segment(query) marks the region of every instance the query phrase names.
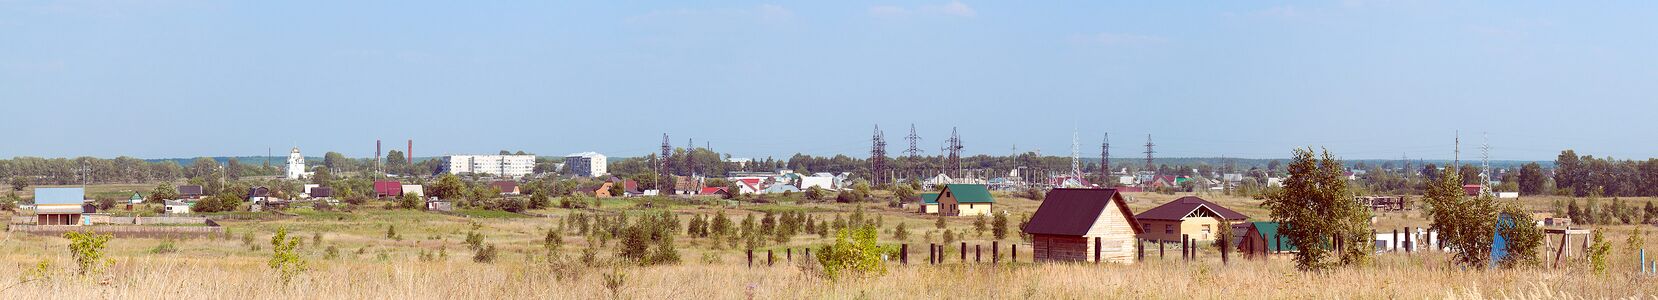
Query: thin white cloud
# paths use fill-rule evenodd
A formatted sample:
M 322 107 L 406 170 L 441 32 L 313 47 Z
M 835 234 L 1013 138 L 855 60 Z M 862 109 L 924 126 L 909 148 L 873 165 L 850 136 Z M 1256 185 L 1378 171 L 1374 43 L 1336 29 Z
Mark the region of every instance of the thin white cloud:
M 975 9 L 968 5 L 959 1 L 952 1 L 948 3 L 932 5 L 921 5 L 913 8 L 893 5 L 878 5 L 872 6 L 867 9 L 867 13 L 872 16 L 889 18 L 910 16 L 913 15 L 925 15 L 959 17 L 974 17 L 978 14 Z
M 909 10 L 903 7 L 890 5 L 877 5 L 869 8 L 868 10 L 868 14 L 879 17 L 899 17 L 909 14 Z
M 1109 46 L 1141 46 L 1159 44 L 1167 42 L 1166 38 L 1156 36 L 1132 34 L 1114 33 L 1096 33 L 1092 34 L 1080 34 L 1071 36 L 1070 40 L 1077 43 L 1094 44 Z
M 939 6 L 931 6 L 927 7 L 927 10 L 932 10 L 943 14 L 964 17 L 972 17 L 976 16 L 976 12 L 974 9 L 967 5 L 958 1 L 950 1 L 952 2 Z
M 705 18 L 744 19 L 750 19 L 758 21 L 771 23 L 784 22 L 794 19 L 795 15 L 792 11 L 780 5 L 764 4 L 756 7 L 748 8 L 722 9 L 685 9 L 657 10 L 625 18 L 624 22 L 637 24 L 671 20 Z

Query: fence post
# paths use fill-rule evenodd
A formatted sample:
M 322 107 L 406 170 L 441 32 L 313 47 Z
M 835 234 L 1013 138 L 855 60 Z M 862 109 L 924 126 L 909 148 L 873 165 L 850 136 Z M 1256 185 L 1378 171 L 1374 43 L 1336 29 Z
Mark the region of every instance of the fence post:
M 1010 244 L 1010 262 L 1017 262 L 1017 243 L 1012 243 L 1014 244 Z
M 1218 247 L 1222 258 L 1223 265 L 1229 265 L 1229 256 L 1230 248 L 1234 246 L 1229 243 L 1225 243 L 1227 247 Z M 1224 240 L 1229 238 L 1227 237 L 1223 236 L 1219 238 Z
M 792 264 L 792 248 L 787 248 L 786 251 L 786 258 L 787 262 L 791 262 Z
M 804 257 L 802 258 L 809 260 L 811 259 L 811 249 L 812 248 L 808 247 L 804 249 Z
M 767 257 L 767 266 L 773 266 L 774 264 L 774 259 L 773 250 L 769 249 L 768 249 L 766 253 Z
M 747 251 L 747 255 L 748 267 L 752 269 L 753 263 L 753 249 L 748 249 Z
M 1406 253 L 1412 253 L 1414 249 L 1414 241 L 1413 237 L 1415 233 L 1412 228 L 1407 226 L 1405 229 L 1406 235 L 1404 236 L 1405 248 Z
M 1165 249 L 1166 248 L 1163 240 L 1157 240 L 1158 248 L 1159 255 L 1159 259 L 1162 260 L 1166 258 Z
M 960 260 L 965 263 L 966 261 L 966 243 L 961 241 L 960 246 L 960 250 L 959 252 Z
M 929 264 L 935 264 L 936 258 L 936 248 L 935 250 L 936 245 L 931 243 L 929 243 L 928 254 L 928 258 Z
M 1190 261 L 1190 254 L 1188 249 L 1189 243 L 1189 236 L 1185 234 L 1181 234 L 1181 241 L 1182 261 Z
M 976 244 L 975 246 L 974 244 L 975 263 L 977 263 L 982 262 L 981 249 L 980 245 Z
M 992 258 L 993 264 L 998 264 L 999 262 L 999 241 L 992 241 Z
M 1136 261 L 1144 261 L 1144 240 L 1136 238 Z
M 1398 229 L 1394 229 L 1392 233 L 1392 240 L 1390 241 L 1393 246 L 1391 250 L 1395 252 L 1400 250 L 1400 235 Z
M 1275 253 L 1279 253 L 1281 254 L 1283 250 L 1282 243 L 1282 236 L 1276 234 L 1274 235 L 1276 246 L 1274 250 Z
M 907 265 L 908 261 L 907 257 L 908 253 L 907 244 L 901 244 L 900 255 L 901 264 L 906 265 Z

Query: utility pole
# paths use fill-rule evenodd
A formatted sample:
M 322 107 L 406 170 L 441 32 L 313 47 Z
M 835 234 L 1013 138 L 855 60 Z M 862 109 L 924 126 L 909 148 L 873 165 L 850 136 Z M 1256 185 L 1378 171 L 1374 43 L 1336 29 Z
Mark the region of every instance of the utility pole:
M 884 135 L 877 124 L 875 127 L 872 139 L 872 147 L 870 160 L 871 164 L 871 184 L 877 186 L 887 182 L 883 177 L 886 175 L 886 157 Z
M 947 159 L 945 164 L 949 172 L 949 176 L 956 178 L 961 176 L 960 151 L 963 148 L 956 128 L 952 128 L 951 136 L 945 149 L 948 153 Z
M 663 133 L 662 140 L 660 147 L 661 155 L 658 159 L 657 164 L 658 172 L 657 189 L 660 195 L 665 195 L 660 192 L 666 191 L 664 183 L 667 179 L 670 172 L 669 164 L 671 153 L 671 149 L 669 137 L 667 133 Z
M 905 137 L 909 145 L 908 149 L 905 151 L 907 156 L 909 157 L 910 170 L 908 170 L 909 176 L 915 178 L 920 175 L 920 170 L 919 154 L 923 151 L 918 146 L 918 142 L 922 139 L 917 134 L 914 124 L 912 122 L 909 135 Z
M 1158 170 L 1154 163 L 1154 158 L 1153 154 L 1155 153 L 1154 148 L 1155 144 L 1152 142 L 1151 135 L 1147 133 L 1147 142 L 1145 145 L 1146 149 L 1144 153 L 1146 154 L 1146 170 L 1155 174 Z
M 1109 150 L 1110 146 L 1109 139 L 1109 133 L 1105 133 L 1101 148 L 1101 178 L 1100 187 L 1109 187 L 1110 178 L 1112 173 L 1111 172 Z

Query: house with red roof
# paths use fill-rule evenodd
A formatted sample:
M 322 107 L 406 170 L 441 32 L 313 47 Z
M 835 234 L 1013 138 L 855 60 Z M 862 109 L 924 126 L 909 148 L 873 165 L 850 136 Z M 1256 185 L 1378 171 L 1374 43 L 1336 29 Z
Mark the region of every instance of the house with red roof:
M 1093 262 L 1098 261 L 1131 264 L 1135 262 L 1137 237 L 1142 231 L 1123 197 L 1116 189 L 1083 189 L 1057 188 L 1049 191 L 1029 221 L 1021 230 L 1032 235 L 1033 253 L 1036 262 Z
M 522 193 L 519 187 L 517 182 L 513 181 L 495 181 L 490 184 L 490 186 L 494 187 L 503 195 L 518 195 Z
M 706 196 L 719 196 L 723 198 L 727 198 L 731 196 L 731 194 L 726 187 L 704 187 L 699 191 L 697 195 Z
M 1185 235 L 1195 240 L 1212 241 L 1219 238 L 1219 226 L 1229 226 L 1247 221 L 1247 216 L 1225 207 L 1195 196 L 1186 196 L 1145 211 L 1134 217 L 1143 228 L 1139 238 L 1152 240 L 1179 241 Z

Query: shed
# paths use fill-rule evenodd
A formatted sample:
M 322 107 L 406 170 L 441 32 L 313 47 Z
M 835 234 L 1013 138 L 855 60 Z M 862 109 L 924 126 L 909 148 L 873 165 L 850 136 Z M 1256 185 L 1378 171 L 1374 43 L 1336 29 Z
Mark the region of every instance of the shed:
M 144 199 L 140 193 L 134 192 L 134 193 L 129 199 L 129 204 L 137 204 L 142 203 Z
M 1182 239 L 1183 235 L 1197 240 L 1212 241 L 1218 238 L 1219 226 L 1229 226 L 1233 224 L 1245 222 L 1249 217 L 1220 205 L 1195 196 L 1186 196 L 1145 211 L 1135 216 L 1142 228 L 1141 238 L 1152 240 L 1177 241 Z
M 921 201 L 920 209 L 919 213 L 928 214 L 934 214 L 938 213 L 938 199 L 939 193 L 924 193 L 920 195 Z
M 1286 237 L 1279 233 L 1280 222 L 1250 222 L 1248 231 L 1238 243 L 1238 250 L 1247 258 L 1265 258 L 1267 254 L 1278 253 L 1291 253 L 1299 251 Z
M 309 195 L 314 198 L 327 198 L 332 197 L 332 187 L 312 187 L 308 192 Z
M 35 188 L 34 193 L 36 224 L 41 225 L 81 225 L 86 224 L 88 220 L 83 218 L 85 201 L 85 188 Z
M 937 200 L 939 213 L 948 216 L 964 216 L 987 215 L 991 213 L 994 200 L 987 187 L 982 184 L 948 184 L 941 189 Z
M 1049 191 L 1040 206 L 1023 229 L 1024 233 L 1031 234 L 1035 261 L 1080 262 L 1104 261 L 1131 264 L 1135 259 L 1136 235 L 1141 234 L 1141 229 L 1121 194 L 1114 189 L 1077 189 L 1062 188 Z

